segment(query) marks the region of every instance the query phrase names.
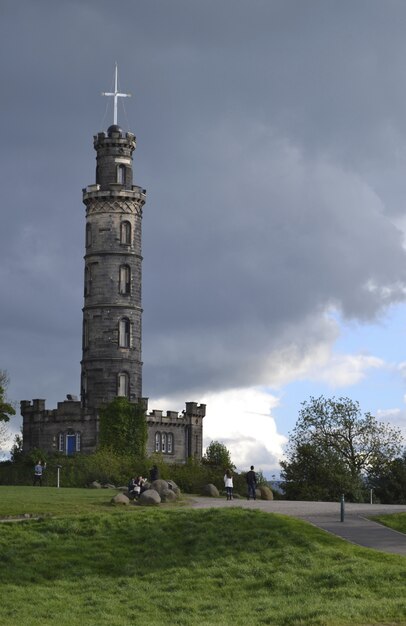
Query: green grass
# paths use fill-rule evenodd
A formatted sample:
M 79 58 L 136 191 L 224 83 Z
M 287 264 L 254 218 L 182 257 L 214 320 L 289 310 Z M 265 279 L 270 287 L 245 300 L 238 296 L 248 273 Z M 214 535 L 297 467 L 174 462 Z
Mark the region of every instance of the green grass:
M 20 486 L 14 487 L 0 486 L 0 518 L 8 516 L 16 516 L 25 514 L 40 515 L 73 515 L 106 511 L 109 506 L 111 498 L 119 492 L 117 490 L 105 489 L 90 489 L 68 488 Z
M 397 513 L 399 514 L 385 515 L 377 516 L 373 518 L 374 520 L 402 533 L 406 533 L 406 513 Z
M 329 626 L 385 624 L 406 624 L 406 602 L 404 598 L 406 579 L 406 558 L 356 547 L 301 521 L 284 516 L 237 508 L 198 510 L 130 507 L 121 510 L 107 505 L 112 495 L 107 491 L 31 489 L 30 505 L 38 511 L 54 512 L 58 517 L 4 524 L 0 524 L 0 624 L 10 626 L 139 626 L 171 625 L 188 626 L 246 626 L 268 624 L 280 626 Z M 11 508 L 4 488 L 0 488 L 0 517 Z M 69 501 L 75 514 L 70 516 Z

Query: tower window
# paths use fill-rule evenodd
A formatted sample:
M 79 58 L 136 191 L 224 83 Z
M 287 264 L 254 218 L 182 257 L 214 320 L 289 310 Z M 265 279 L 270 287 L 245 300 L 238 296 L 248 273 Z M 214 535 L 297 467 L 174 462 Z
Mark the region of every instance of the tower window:
M 85 273 L 84 290 L 84 294 L 85 296 L 89 296 L 91 292 L 91 270 L 89 266 L 85 266 Z
M 122 223 L 121 221 L 120 232 L 120 243 L 123 244 L 130 245 L 131 243 L 131 223 L 128 221 L 123 221 Z
M 64 435 L 63 433 L 59 433 L 58 438 L 58 451 L 60 452 L 64 452 Z
M 119 347 L 130 348 L 130 320 L 127 318 L 122 318 L 119 322 Z
M 129 377 L 127 373 L 123 372 L 118 374 L 117 387 L 117 396 L 122 397 L 129 397 Z
M 166 433 L 162 433 L 161 440 L 161 449 L 162 453 L 166 453 L 167 449 L 167 437 Z
M 167 452 L 168 454 L 172 454 L 173 452 L 173 435 L 172 433 L 168 433 L 167 438 Z
M 155 452 L 160 452 L 161 450 L 161 436 L 159 432 L 158 431 L 155 435 Z
M 90 223 L 87 223 L 86 226 L 86 247 L 90 247 L 92 244 L 92 228 Z
M 131 271 L 129 265 L 120 266 L 119 275 L 119 290 L 120 294 L 130 294 L 131 290 Z
M 124 165 L 123 164 L 119 164 L 117 167 L 117 183 L 120 184 L 124 185 L 125 183 L 125 171 L 126 169 Z

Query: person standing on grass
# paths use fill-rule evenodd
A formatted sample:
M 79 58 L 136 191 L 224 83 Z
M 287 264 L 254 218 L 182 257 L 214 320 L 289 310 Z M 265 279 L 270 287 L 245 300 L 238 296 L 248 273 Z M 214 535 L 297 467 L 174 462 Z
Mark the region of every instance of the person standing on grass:
M 224 482 L 227 496 L 227 500 L 232 500 L 233 498 L 233 480 L 232 473 L 230 469 L 227 469 L 224 476 Z
M 257 479 L 256 474 L 254 470 L 254 466 L 251 466 L 249 472 L 247 472 L 246 477 L 248 492 L 247 496 L 247 500 L 249 500 L 251 496 L 252 496 L 255 501 L 256 497 L 256 491 Z
M 42 464 L 41 460 L 38 460 L 34 468 L 34 476 L 33 485 L 34 487 L 37 483 L 40 486 L 42 486 L 42 482 L 43 472 L 46 468 L 46 463 Z

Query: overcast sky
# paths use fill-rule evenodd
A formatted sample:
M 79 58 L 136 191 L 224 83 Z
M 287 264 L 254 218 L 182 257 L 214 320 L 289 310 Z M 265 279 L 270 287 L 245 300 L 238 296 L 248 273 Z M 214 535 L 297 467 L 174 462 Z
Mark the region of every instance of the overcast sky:
M 243 470 L 252 463 L 269 475 L 276 474 L 286 438 L 295 423 L 301 403 L 311 395 L 348 396 L 360 402 L 362 408 L 405 429 L 406 359 L 406 2 L 398 0 L 83 0 L 2 0 L 0 7 L 1 130 L 0 327 L 0 369 L 8 370 L 11 380 L 7 395 L 13 400 L 45 398 L 50 409 L 70 393 L 79 395 L 85 210 L 81 200 L 82 188 L 95 182 L 93 135 L 112 124 L 112 105 L 100 93 L 113 89 L 114 62 L 118 63 L 120 88 L 133 94 L 119 109 L 119 125 L 137 135 L 134 169 L 135 183 L 148 190 L 143 222 L 143 327 L 144 395 L 150 397 L 150 407 L 182 411 L 185 401 L 208 402 L 204 441 L 221 440 L 230 448 L 234 461 Z

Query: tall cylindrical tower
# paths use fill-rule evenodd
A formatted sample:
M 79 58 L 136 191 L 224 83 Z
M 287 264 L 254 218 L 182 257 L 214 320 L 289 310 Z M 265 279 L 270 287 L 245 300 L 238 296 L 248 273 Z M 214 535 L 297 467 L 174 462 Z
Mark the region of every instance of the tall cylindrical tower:
M 86 207 L 86 241 L 83 322 L 83 340 L 81 370 L 81 394 L 82 406 L 87 409 L 97 409 L 117 396 L 125 396 L 134 402 L 142 398 L 141 322 L 142 313 L 141 302 L 142 271 L 141 236 L 142 208 L 145 202 L 145 190 L 133 184 L 132 154 L 136 146 L 135 136 L 129 132 L 125 133 L 115 123 L 105 132 L 98 133 L 94 138 L 94 147 L 97 154 L 96 183 L 83 190 L 83 201 Z

